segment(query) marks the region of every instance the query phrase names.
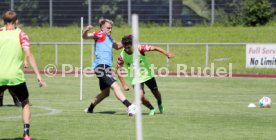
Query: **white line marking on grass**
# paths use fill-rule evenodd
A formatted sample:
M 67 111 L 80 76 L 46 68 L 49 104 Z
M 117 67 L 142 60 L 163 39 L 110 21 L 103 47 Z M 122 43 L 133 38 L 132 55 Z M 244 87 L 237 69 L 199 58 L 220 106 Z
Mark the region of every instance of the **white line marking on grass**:
M 48 107 L 38 106 L 31 106 L 31 108 L 36 108 L 50 111 L 46 113 L 40 113 L 36 114 L 32 113 L 31 116 L 34 117 L 46 116 L 55 115 L 62 112 L 61 110 L 56 109 Z M 20 115 L 16 116 L 8 116 L 0 117 L 0 120 L 4 120 L 15 119 L 22 119 L 22 116 Z
M 232 57 L 228 58 L 218 58 L 213 60 L 219 62 L 223 61 L 227 61 L 233 58 L 230 58 Z
M 32 116 L 36 116 L 34 117 L 40 116 L 55 115 L 62 112 L 61 110 L 51 108 L 47 107 L 39 106 L 32 106 L 32 107 L 46 110 L 51 111 L 51 112 L 39 114 L 32 114 Z

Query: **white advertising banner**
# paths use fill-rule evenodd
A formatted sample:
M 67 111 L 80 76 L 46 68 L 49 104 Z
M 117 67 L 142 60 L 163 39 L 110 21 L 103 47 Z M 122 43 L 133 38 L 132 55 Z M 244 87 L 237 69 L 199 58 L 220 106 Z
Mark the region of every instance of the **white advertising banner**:
M 247 44 L 246 47 L 246 68 L 276 68 L 276 44 Z

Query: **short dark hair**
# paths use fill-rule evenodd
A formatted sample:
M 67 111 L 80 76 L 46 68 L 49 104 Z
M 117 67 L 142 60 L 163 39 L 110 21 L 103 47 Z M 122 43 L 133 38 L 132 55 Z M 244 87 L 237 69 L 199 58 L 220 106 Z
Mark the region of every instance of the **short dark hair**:
M 16 12 L 12 11 L 13 10 L 9 10 L 7 11 L 2 14 L 2 18 L 4 22 L 4 24 L 11 23 L 15 24 L 17 20 L 17 16 Z
M 132 41 L 133 37 L 130 33 L 130 35 L 127 35 L 123 37 L 121 43 L 125 46 L 131 44 L 132 46 Z

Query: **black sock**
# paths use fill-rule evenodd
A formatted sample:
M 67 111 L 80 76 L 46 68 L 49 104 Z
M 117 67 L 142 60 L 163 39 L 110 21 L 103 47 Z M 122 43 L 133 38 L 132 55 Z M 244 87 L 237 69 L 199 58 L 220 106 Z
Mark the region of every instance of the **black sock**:
M 151 104 L 149 104 L 145 106 L 151 110 L 155 109 L 154 108 Z
M 30 124 L 24 124 L 24 135 L 29 135 Z
M 3 106 L 3 96 L 0 96 L 0 106 Z
M 127 99 L 122 102 L 126 107 L 129 107 L 131 104 Z
M 162 101 L 161 100 L 157 100 L 158 105 L 161 105 L 162 103 Z
M 88 109 L 89 112 L 93 112 L 93 110 L 95 106 L 93 103 L 91 103 Z

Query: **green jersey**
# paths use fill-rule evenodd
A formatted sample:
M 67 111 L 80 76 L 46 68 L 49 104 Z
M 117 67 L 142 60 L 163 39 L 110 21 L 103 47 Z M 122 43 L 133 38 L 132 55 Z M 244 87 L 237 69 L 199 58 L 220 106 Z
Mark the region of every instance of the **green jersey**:
M 3 30 L 0 30 L 0 76 L 0 86 L 7 85 L 11 86 L 20 84 L 24 82 L 25 82 L 24 74 L 22 69 L 23 59 L 23 54 L 19 36 L 20 36 L 21 29 L 10 30 L 6 30 L 8 31 L 1 29 Z
M 140 76 L 138 82 L 138 83 L 142 83 L 150 79 L 154 76 L 153 72 L 151 70 L 150 65 L 147 59 L 146 60 L 146 56 L 140 53 L 139 55 L 140 59 Z M 135 84 L 137 80 L 134 80 L 134 76 L 133 59 L 133 55 L 131 55 L 127 54 L 124 50 L 120 53 L 120 58 L 121 58 L 123 63 L 123 67 L 127 70 L 127 75 L 129 80 L 130 80 L 132 85 L 134 85 Z M 118 62 L 118 65 L 120 65 L 120 62 Z

